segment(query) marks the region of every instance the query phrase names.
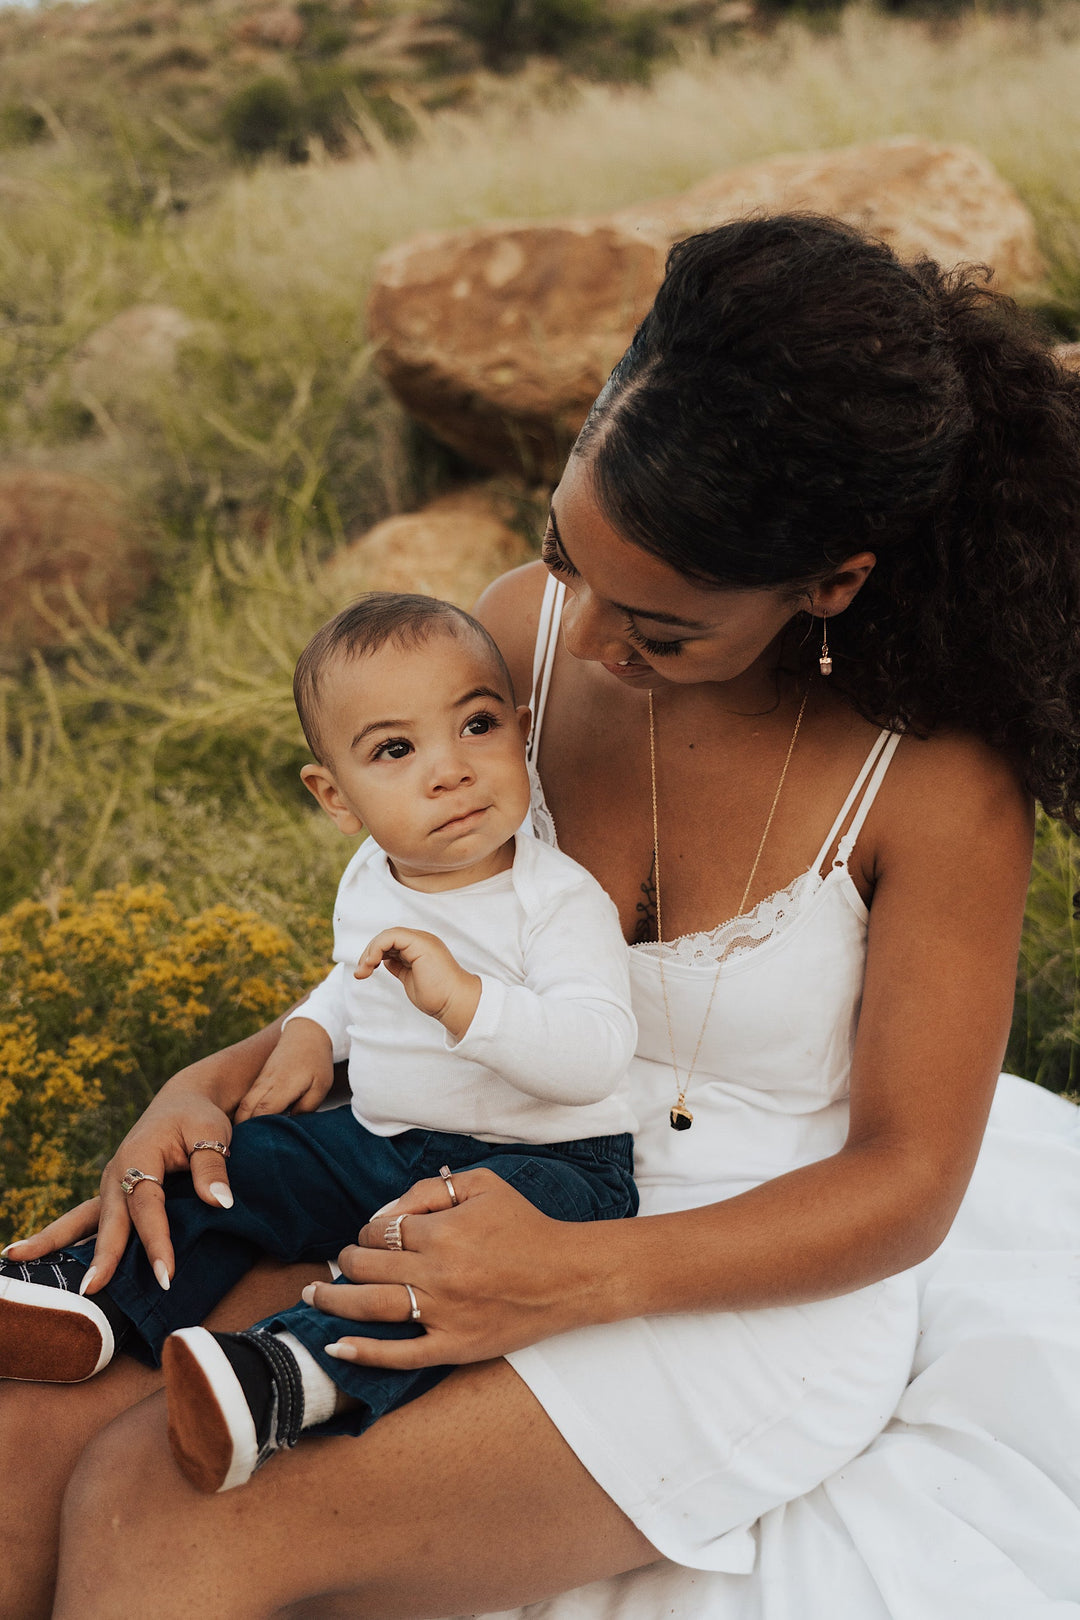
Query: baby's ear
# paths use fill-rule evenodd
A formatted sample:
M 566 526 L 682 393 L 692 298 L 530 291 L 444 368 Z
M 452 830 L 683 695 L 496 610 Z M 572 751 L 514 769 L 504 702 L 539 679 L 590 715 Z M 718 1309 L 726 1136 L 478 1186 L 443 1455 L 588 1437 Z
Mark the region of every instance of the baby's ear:
M 532 718 L 530 709 L 526 706 L 518 706 L 515 710 L 518 727 L 526 744 L 530 734 Z
M 331 772 L 323 765 L 316 763 L 304 766 L 300 772 L 301 780 L 325 812 L 335 823 L 341 832 L 348 836 L 356 836 L 364 830 L 362 822 L 345 800 Z

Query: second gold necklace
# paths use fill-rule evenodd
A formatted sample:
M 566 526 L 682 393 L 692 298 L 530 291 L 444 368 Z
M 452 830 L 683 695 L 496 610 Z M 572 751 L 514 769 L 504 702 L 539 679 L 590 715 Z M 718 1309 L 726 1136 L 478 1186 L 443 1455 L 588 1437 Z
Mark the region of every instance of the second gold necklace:
M 694 1116 L 685 1104 L 686 1094 L 696 1067 L 720 976 L 723 958 L 718 961 L 704 1016 L 692 1057 L 684 1078 L 680 1077 L 664 969 L 660 856 L 659 851 L 655 724 L 653 693 L 648 692 L 650 764 L 653 836 L 654 884 L 656 900 L 658 965 L 672 1064 L 677 1090 L 677 1098 L 669 1113 L 670 1127 L 679 1131 L 690 1129 Z M 742 917 L 777 808 L 801 726 L 809 692 L 808 686 L 804 692 L 774 796 L 736 915 Z

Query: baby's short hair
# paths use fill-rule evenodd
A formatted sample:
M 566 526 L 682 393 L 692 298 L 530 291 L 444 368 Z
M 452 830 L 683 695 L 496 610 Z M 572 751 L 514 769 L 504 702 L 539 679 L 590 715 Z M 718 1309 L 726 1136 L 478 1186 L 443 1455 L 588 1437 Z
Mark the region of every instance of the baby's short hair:
M 370 591 L 348 606 L 315 633 L 298 659 L 293 680 L 294 700 L 308 746 L 320 764 L 326 764 L 325 747 L 319 725 L 319 687 L 331 662 L 338 657 L 358 657 L 373 653 L 390 641 L 399 646 L 418 646 L 438 632 L 458 636 L 463 630 L 481 640 L 513 702 L 513 681 L 499 648 L 485 627 L 474 617 L 448 601 L 417 594 Z

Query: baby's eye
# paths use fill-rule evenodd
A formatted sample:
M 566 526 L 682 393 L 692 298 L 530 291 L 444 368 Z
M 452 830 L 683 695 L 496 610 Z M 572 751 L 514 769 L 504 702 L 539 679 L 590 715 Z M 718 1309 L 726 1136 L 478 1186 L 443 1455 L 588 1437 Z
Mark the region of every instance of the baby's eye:
M 485 712 L 481 712 L 470 717 L 466 722 L 463 728 L 463 735 L 482 736 L 496 729 L 501 724 L 495 715 Z
M 390 739 L 377 746 L 373 753 L 372 758 L 376 760 L 387 758 L 398 760 L 405 757 L 412 752 L 412 745 L 405 739 Z

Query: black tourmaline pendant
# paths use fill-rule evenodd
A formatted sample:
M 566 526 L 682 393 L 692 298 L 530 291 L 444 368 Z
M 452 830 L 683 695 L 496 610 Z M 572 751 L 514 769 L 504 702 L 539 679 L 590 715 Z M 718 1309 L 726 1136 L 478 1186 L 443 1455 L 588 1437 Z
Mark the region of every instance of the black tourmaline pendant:
M 669 1117 L 671 1127 L 677 1131 L 685 1131 L 691 1127 L 693 1120 L 693 1115 L 682 1103 L 678 1103 L 671 1108 Z

